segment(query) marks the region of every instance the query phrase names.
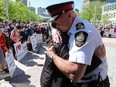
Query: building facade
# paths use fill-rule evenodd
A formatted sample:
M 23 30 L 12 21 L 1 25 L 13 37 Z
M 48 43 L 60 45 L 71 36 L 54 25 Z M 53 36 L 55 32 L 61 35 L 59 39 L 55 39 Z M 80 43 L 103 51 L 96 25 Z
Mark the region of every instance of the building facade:
M 36 8 L 34 7 L 29 7 L 29 9 L 35 13 L 36 13 Z
M 26 7 L 28 3 L 27 4 L 27 0 L 16 0 L 16 2 L 22 1 L 22 2 Z
M 37 11 L 38 15 L 44 15 L 42 14 L 46 13 L 46 9 L 41 7 L 39 7 Z
M 112 3 L 116 2 L 116 0 L 107 0 L 108 3 Z
M 109 21 L 114 25 L 116 25 L 116 1 L 113 3 L 109 3 L 103 6 L 102 9 L 102 15 L 107 14 L 109 18 Z
M 39 7 L 37 10 L 37 14 L 43 18 L 43 21 L 47 21 L 51 18 L 48 13 L 47 14 L 46 8 Z

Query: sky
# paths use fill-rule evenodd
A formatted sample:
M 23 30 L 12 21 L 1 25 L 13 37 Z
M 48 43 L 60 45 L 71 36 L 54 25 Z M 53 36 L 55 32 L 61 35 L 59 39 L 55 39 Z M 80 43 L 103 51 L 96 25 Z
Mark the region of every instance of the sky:
M 45 8 L 50 5 L 63 2 L 70 1 L 71 1 L 72 0 L 29 0 L 27 1 L 29 2 L 30 1 L 30 5 L 31 7 L 35 7 L 37 10 L 38 7 L 42 7 Z M 81 11 L 83 2 L 83 0 L 73 0 L 72 1 L 74 1 L 75 5 L 74 3 L 74 7 L 78 9 L 80 11 Z M 29 6 L 29 4 L 28 2 L 28 6 Z

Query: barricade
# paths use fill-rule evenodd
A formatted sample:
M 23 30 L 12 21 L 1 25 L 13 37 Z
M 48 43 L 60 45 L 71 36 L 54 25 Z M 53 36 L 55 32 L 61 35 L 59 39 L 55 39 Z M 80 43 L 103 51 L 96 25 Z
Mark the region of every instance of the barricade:
M 24 43 L 18 42 L 14 44 L 14 45 L 16 56 L 17 61 L 21 62 L 19 61 L 22 60 L 28 52 L 29 50 L 28 49 L 27 42 L 22 42 Z M 8 49 L 10 50 L 6 52 L 5 55 L 6 56 L 5 60 L 6 60 L 9 71 L 10 76 L 11 78 L 14 77 L 14 73 L 17 67 L 15 63 L 15 59 L 13 55 L 13 53 L 11 49 Z M 33 34 L 33 35 L 28 38 L 31 40 L 31 43 L 33 50 L 37 47 L 35 46 L 39 46 L 37 45 L 43 42 L 42 39 L 42 35 L 37 34 Z

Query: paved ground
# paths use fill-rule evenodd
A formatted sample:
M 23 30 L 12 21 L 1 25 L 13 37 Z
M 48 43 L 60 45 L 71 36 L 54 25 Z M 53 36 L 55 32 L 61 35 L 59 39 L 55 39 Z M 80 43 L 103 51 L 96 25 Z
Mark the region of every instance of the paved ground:
M 13 78 L 8 77 L 4 79 L 3 78 L 0 82 L 0 87 L 40 87 L 40 77 L 44 62 L 45 58 L 44 51 L 45 53 L 45 48 L 44 46 L 40 48 L 38 49 L 40 50 L 36 50 L 32 52 L 30 50 L 23 59 L 19 62 L 15 60 L 15 62 L 17 66 L 17 68 Z
M 116 87 L 116 38 L 103 38 L 104 43 L 106 47 L 107 55 L 108 62 L 109 68 L 108 72 L 111 84 L 111 87 Z
M 44 46 L 40 48 L 39 49 L 39 53 L 38 50 L 31 52 L 30 50 L 28 53 L 20 62 L 16 61 L 15 62 L 17 66 L 17 69 L 15 73 L 16 76 L 12 78 L 8 78 L 8 77 L 4 79 L 3 78 L 0 82 L 0 87 L 40 87 L 40 77 L 44 62 L 45 58 L 45 48 Z M 107 56 L 109 67 L 108 76 L 109 74 L 111 85 L 111 87 L 116 87 L 116 74 L 115 76 L 116 70 L 116 62 L 115 64 L 116 60 L 116 38 L 103 38 L 103 41 L 106 47 L 107 55 Z

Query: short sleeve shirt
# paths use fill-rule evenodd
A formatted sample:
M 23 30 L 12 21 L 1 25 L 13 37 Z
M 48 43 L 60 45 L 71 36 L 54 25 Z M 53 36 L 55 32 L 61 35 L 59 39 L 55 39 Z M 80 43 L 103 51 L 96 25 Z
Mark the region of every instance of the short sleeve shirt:
M 78 17 L 79 18 L 76 18 L 73 24 L 68 33 L 70 33 L 69 46 L 70 51 L 69 52 L 69 57 L 70 55 L 69 60 L 71 61 L 80 63 L 90 65 L 91 63 L 92 57 L 95 50 L 101 43 L 102 45 L 102 41 L 99 33 L 98 32 L 98 31 L 94 26 L 82 19 Z M 78 42 L 76 42 L 76 33 L 78 36 L 77 38 L 81 38 L 81 37 L 82 36 L 77 34 L 81 33 L 83 34 L 82 39 L 83 37 L 84 43 L 82 43 L 84 44 L 80 43 L 81 44 L 83 45 L 80 46 L 79 46 L 75 43 L 78 43 Z M 78 28 L 79 25 L 83 26 L 82 28 L 80 27 Z M 78 41 L 78 39 L 77 40 Z
M 98 31 L 92 24 L 78 17 L 76 17 L 69 31 L 68 32 L 69 37 L 70 35 L 69 42 L 69 61 L 75 62 L 88 65 L 91 65 L 92 57 L 94 53 L 96 48 L 100 45 L 102 44 L 102 39 L 99 32 Z M 106 60 L 104 60 L 104 64 L 103 62 L 100 67 L 99 66 L 96 72 L 92 72 L 92 74 L 98 73 L 99 71 L 103 73 L 105 78 L 106 74 L 107 74 L 107 68 Z M 103 67 L 106 67 L 106 69 L 103 69 Z M 106 73 L 104 73 L 105 71 Z

